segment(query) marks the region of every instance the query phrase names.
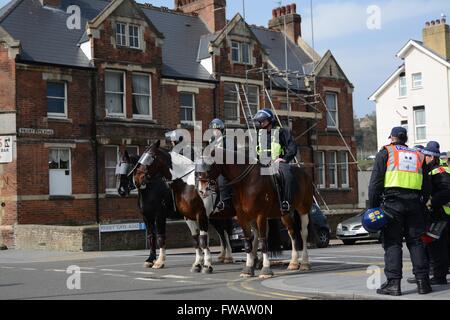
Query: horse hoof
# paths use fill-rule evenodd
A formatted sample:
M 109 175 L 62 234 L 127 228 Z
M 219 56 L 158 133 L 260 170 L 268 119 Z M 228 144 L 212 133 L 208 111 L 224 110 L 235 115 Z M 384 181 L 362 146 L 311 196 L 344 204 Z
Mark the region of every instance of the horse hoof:
M 259 278 L 264 279 L 270 278 L 274 276 L 274 274 L 270 267 L 263 267 L 259 276 Z
M 217 260 L 218 263 L 225 263 L 225 257 L 223 257 L 219 256 Z
M 202 268 L 202 273 L 205 274 L 211 274 L 213 273 L 213 269 L 212 266 L 206 266 Z
M 298 270 L 299 268 L 299 264 L 297 263 L 293 263 L 291 262 L 288 267 L 287 270 L 291 271 Z
M 225 264 L 232 264 L 234 263 L 234 259 L 231 257 L 227 258 L 225 258 L 223 262 Z
M 246 265 L 240 275 L 240 277 L 246 278 L 251 277 L 253 277 L 255 275 L 254 272 L 254 268 L 252 267 L 247 267 Z
M 164 266 L 164 263 L 155 263 L 152 268 L 155 269 L 160 269 L 164 268 L 165 264 Z
M 194 265 L 196 266 L 192 266 L 191 271 L 193 273 L 200 273 L 202 268 L 201 265 Z
M 301 264 L 300 266 L 300 270 L 303 271 L 307 271 L 311 270 L 311 267 L 309 263 L 307 264 Z
M 143 266 L 145 268 L 152 268 L 154 264 L 153 262 L 146 261 Z

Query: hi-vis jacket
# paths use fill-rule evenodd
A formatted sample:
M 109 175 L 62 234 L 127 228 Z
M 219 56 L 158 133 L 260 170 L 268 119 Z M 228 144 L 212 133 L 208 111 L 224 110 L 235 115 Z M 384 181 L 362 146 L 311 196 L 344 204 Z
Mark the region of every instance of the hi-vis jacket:
M 259 131 L 258 138 L 257 153 L 259 157 L 263 152 L 273 160 L 280 158 L 284 159 L 287 163 L 293 160 L 297 153 L 297 146 L 294 141 L 290 133 L 287 129 L 283 128 L 276 127 L 269 132 L 267 132 L 267 142 L 266 146 L 271 148 L 264 149 L 261 141 L 262 137 L 262 130 Z
M 400 145 L 391 145 L 393 144 L 384 147 L 388 152 L 388 156 L 386 172 L 384 182 L 384 188 L 399 188 L 417 190 L 422 190 L 423 177 L 422 166 L 424 157 L 419 151 Z
M 431 200 L 433 208 L 443 207 L 445 213 L 450 216 L 450 167 L 436 166 L 429 172 L 430 178 L 431 176 L 432 196 Z

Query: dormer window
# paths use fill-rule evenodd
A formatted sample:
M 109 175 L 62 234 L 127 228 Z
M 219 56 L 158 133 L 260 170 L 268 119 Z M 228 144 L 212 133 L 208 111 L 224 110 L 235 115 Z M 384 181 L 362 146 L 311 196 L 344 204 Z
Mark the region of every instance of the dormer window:
M 250 64 L 250 53 L 249 44 L 247 43 L 243 43 L 235 41 L 231 41 L 231 55 L 233 63 Z
M 128 47 L 136 49 L 140 49 L 140 37 L 139 26 L 130 24 L 122 23 L 116 23 L 116 46 Z

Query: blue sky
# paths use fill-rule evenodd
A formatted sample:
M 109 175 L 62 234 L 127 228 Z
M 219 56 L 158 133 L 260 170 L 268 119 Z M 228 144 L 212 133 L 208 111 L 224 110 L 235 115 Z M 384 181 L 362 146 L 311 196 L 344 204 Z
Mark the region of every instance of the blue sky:
M 421 31 L 426 21 L 440 18 L 442 13 L 450 16 L 450 6 L 448 0 L 313 0 L 315 47 L 319 54 L 323 55 L 326 51 L 330 49 L 355 87 L 354 96 L 354 111 L 357 116 L 362 116 L 375 110 L 374 103 L 367 99 L 381 84 L 402 62 L 394 56 L 402 46 L 410 39 L 421 40 Z M 272 15 L 272 9 L 279 6 L 279 1 L 269 0 L 245 0 L 246 19 L 249 24 L 266 26 Z M 309 0 L 282 0 L 283 5 L 297 3 L 297 12 L 302 15 L 302 30 L 304 39 L 311 45 L 311 13 Z M 380 15 L 380 29 L 369 29 L 366 24 L 371 15 L 366 12 L 370 6 L 378 6 Z M 243 13 L 243 0 L 227 0 L 227 16 L 230 20 L 237 12 Z M 138 2 L 149 2 L 156 6 L 165 6 L 173 9 L 174 0 L 138 0 Z M 0 0 L 0 6 L 6 4 L 9 0 Z

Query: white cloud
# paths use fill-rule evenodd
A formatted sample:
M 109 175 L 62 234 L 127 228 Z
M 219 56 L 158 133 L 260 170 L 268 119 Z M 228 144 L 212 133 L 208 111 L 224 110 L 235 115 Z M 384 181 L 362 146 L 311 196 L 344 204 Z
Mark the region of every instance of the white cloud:
M 428 14 L 442 11 L 448 7 L 448 0 L 411 0 L 407 1 L 403 0 L 375 1 L 362 3 L 362 1 L 340 1 L 336 0 L 332 2 L 318 4 L 314 6 L 314 33 L 317 40 L 331 39 L 360 33 L 368 31 L 367 26 L 367 21 L 369 17 L 366 9 L 371 5 L 375 5 L 381 8 L 381 28 L 389 24 L 394 23 Z M 306 12 L 303 16 L 303 32 L 306 39 L 311 38 L 311 22 L 309 9 L 305 8 Z M 429 17 L 432 18 L 440 18 L 438 17 Z

